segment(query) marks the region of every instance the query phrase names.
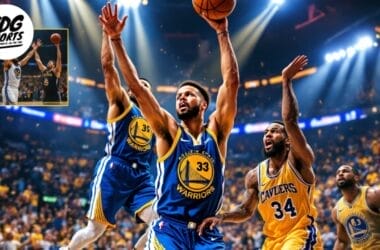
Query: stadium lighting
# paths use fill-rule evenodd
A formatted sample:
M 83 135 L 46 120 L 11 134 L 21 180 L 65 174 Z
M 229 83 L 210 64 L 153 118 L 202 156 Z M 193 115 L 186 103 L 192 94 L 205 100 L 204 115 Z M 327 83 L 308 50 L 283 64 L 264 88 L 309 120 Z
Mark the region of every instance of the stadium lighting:
M 140 5 L 142 1 L 140 0 L 119 0 L 118 3 L 128 8 L 130 8 L 137 9 Z
M 364 50 L 368 48 L 372 47 L 372 46 L 374 42 L 369 36 L 365 36 L 365 37 L 360 38 L 358 42 L 356 43 L 355 48 L 359 50 Z
M 334 52 L 327 53 L 325 56 L 325 62 L 329 63 L 335 61 L 339 61 L 345 58 L 350 58 L 354 56 L 357 52 L 366 50 L 373 47 L 377 47 L 379 45 L 369 36 L 364 36 L 360 38 L 359 39 L 355 44 L 350 46 L 345 49 L 340 49 Z
M 275 5 L 280 6 L 281 5 L 286 1 L 284 0 L 271 0 L 271 2 Z

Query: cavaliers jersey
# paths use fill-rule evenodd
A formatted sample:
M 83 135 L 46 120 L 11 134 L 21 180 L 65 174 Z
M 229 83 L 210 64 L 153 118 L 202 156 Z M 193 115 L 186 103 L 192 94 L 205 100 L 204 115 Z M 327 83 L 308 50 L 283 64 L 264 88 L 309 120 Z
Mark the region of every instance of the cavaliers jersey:
M 301 229 L 310 230 L 310 240 L 317 237 L 317 230 L 313 223 L 317 215 L 317 211 L 314 205 L 313 195 L 315 184 L 307 184 L 302 178 L 296 169 L 287 161 L 281 168 L 277 175 L 272 177 L 269 176 L 269 158 L 258 165 L 258 183 L 259 199 L 258 210 L 264 221 L 263 233 L 268 237 L 273 238 L 279 238 L 295 230 Z
M 60 101 L 59 88 L 58 90 L 59 80 L 51 70 L 46 70 L 42 72 L 42 78 L 44 89 L 45 94 L 44 95 L 44 102 L 58 102 Z
M 357 196 L 352 203 L 348 203 L 343 197 L 339 200 L 336 206 L 337 216 L 338 221 L 344 226 L 347 233 L 351 241 L 351 245 L 352 249 L 356 250 L 367 249 L 380 249 L 380 213 L 373 212 L 368 206 L 366 200 L 366 194 L 368 187 L 361 187 L 360 192 Z
M 200 222 L 207 217 L 214 216 L 221 207 L 224 184 L 224 160 L 220 154 L 216 138 L 214 134 L 209 130 L 205 129 L 196 140 L 189 134 L 185 130 L 182 126 L 179 126 L 174 140 L 170 149 L 165 155 L 158 159 L 158 172 L 156 180 L 156 190 L 157 199 L 154 206 L 155 211 L 161 216 L 168 217 L 183 221 L 189 221 Z
M 143 118 L 139 109 L 132 102 L 131 105 L 119 116 L 113 119 L 107 120 L 108 133 L 109 131 L 108 140 L 105 149 L 105 153 L 111 156 L 115 156 L 123 160 L 131 163 L 135 163 L 140 167 L 149 168 L 151 162 L 154 157 L 154 152 L 151 150 L 154 145 L 153 134 L 148 122 Z
M 8 70 L 4 71 L 4 86 L 14 88 L 19 88 L 21 77 L 21 69 L 20 65 L 16 65 L 12 63 Z

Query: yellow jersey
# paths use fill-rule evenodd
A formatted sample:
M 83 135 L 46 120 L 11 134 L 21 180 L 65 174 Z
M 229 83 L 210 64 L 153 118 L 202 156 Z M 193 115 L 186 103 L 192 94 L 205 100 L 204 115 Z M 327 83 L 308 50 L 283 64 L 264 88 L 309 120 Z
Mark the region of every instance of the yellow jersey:
M 317 215 L 317 211 L 314 202 L 313 196 L 315 185 L 306 183 L 296 169 L 287 161 L 275 176 L 269 176 L 269 158 L 259 164 L 257 169 L 259 198 L 258 211 L 264 221 L 263 233 L 270 239 L 280 238 L 296 230 L 304 230 L 308 232 L 306 234 L 312 244 L 319 236 L 318 228 L 315 225 L 315 220 Z
M 347 202 L 343 197 L 337 202 L 336 206 L 337 216 L 337 220 L 344 226 L 347 233 L 351 241 L 351 246 L 353 250 L 364 250 L 371 249 L 376 250 L 380 249 L 380 214 L 373 211 L 368 207 L 366 199 L 367 186 L 361 187 L 359 193 L 352 203 Z

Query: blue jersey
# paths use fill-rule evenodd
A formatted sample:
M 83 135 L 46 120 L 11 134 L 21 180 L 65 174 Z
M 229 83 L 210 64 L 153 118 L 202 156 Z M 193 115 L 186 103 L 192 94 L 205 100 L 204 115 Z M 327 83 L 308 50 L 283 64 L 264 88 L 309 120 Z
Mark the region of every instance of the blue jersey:
M 139 109 L 133 103 L 119 116 L 113 119 L 108 120 L 107 123 L 109 133 L 108 137 L 108 141 L 105 148 L 106 155 L 117 157 L 132 164 L 134 163 L 141 167 L 149 168 L 151 162 L 154 157 L 154 153 L 152 149 L 154 145 L 153 133 L 147 121 L 143 118 Z
M 176 136 L 171 147 L 167 153 L 158 160 L 158 172 L 156 180 L 156 190 L 157 199 L 154 206 L 155 209 L 160 216 L 173 218 L 184 221 L 190 221 L 201 222 L 205 217 L 214 216 L 221 207 L 224 185 L 224 160 L 221 156 L 216 141 L 215 135 L 209 130 L 204 130 L 196 140 L 180 126 L 179 127 Z

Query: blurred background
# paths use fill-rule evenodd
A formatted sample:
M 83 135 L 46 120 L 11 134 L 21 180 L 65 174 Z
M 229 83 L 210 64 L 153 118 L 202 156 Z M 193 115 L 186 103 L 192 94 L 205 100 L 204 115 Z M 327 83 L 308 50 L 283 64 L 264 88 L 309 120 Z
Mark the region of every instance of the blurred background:
M 223 210 L 230 210 L 241 201 L 245 174 L 264 158 L 262 151 L 262 132 L 270 121 L 281 119 L 281 71 L 296 55 L 305 54 L 309 57 L 309 66 L 293 81 L 300 108 L 300 125 L 316 155 L 315 170 L 317 177 L 316 205 L 319 212 L 318 222 L 323 235 L 326 249 L 331 249 L 335 240 L 335 228 L 330 217 L 332 208 L 341 196 L 335 185 L 335 171 L 342 164 L 354 164 L 362 171 L 362 185 L 380 185 L 380 114 L 380 57 L 378 44 L 380 39 L 380 6 L 377 1 L 340 0 L 286 0 L 281 3 L 268 0 L 237 0 L 236 8 L 229 18 L 229 29 L 239 64 L 241 83 L 239 91 L 238 112 L 229 145 L 227 160 L 225 198 Z M 0 107 L 0 245 L 9 241 L 23 249 L 55 249 L 69 240 L 73 233 L 86 224 L 85 214 L 88 207 L 88 189 L 95 163 L 102 156 L 106 138 L 105 120 L 107 108 L 100 59 L 101 28 L 96 20 L 105 1 L 63 0 L 32 0 L 28 1 L 0 1 L 21 6 L 31 17 L 36 29 L 68 28 L 68 107 Z M 176 84 L 186 79 L 198 80 L 208 87 L 213 99 L 209 110 L 213 110 L 218 87 L 221 82 L 219 51 L 215 33 L 194 11 L 190 0 L 146 0 L 140 1 L 118 0 L 122 13 L 129 16 L 123 36 L 126 47 L 141 76 L 150 80 L 154 93 L 161 105 L 174 114 Z M 119 211 L 117 220 L 118 226 L 92 245 L 89 249 L 129 249 L 145 229 L 144 225 L 138 225 L 125 211 Z M 261 232 L 262 224 L 257 216 L 245 223 L 223 226 L 227 249 L 260 249 L 263 239 Z M 33 58 L 23 70 L 23 79 L 33 78 L 38 72 Z M 27 90 L 36 86 L 23 81 L 21 87 Z M 47 41 L 40 50 L 45 52 L 50 45 Z M 0 88 L 4 82 L 1 74 Z

